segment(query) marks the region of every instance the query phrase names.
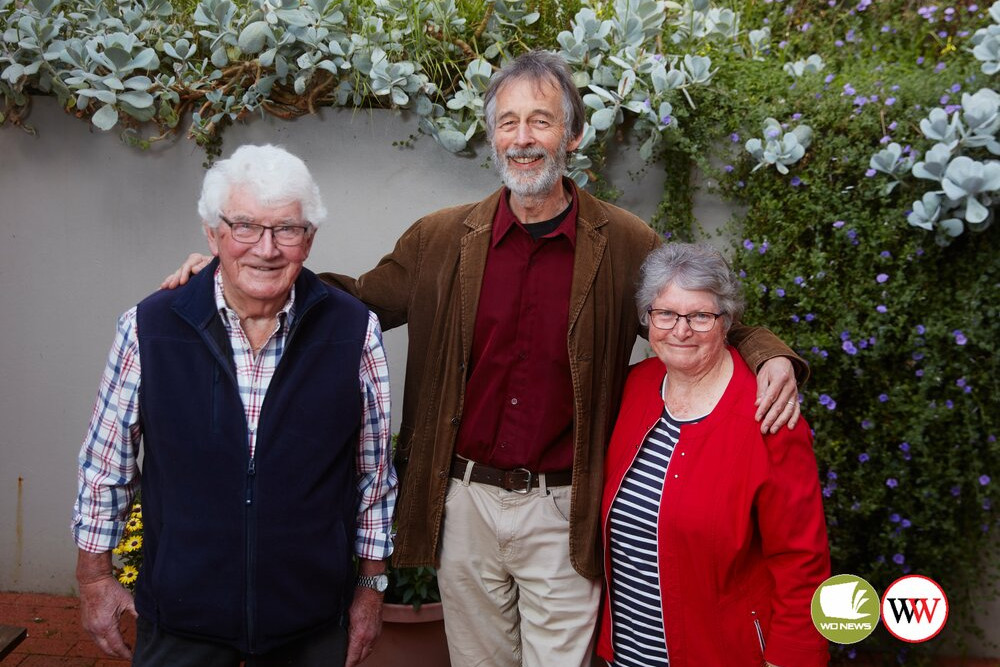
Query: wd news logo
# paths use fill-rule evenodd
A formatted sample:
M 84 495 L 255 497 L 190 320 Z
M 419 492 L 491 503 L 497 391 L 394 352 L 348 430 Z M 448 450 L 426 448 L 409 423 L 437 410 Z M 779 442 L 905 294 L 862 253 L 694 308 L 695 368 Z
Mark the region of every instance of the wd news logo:
M 881 603 L 881 612 L 884 625 L 893 636 L 903 641 L 913 643 L 927 641 L 939 633 L 947 620 L 949 608 L 947 599 L 943 590 L 935 581 L 920 575 L 908 575 L 894 581 L 884 593 Z
M 948 602 L 943 590 L 936 582 L 922 575 L 907 575 L 896 580 L 886 589 L 879 606 L 879 596 L 873 587 L 865 580 L 854 575 L 844 574 L 828 578 L 814 593 L 811 606 L 812 620 L 819 633 L 830 641 L 842 644 L 856 643 L 874 632 L 880 616 L 888 632 L 900 640 L 913 643 L 926 641 L 936 636 L 944 626 L 948 616 Z
M 873 587 L 865 580 L 854 575 L 844 574 L 834 576 L 826 580 L 814 593 L 811 605 L 812 618 L 815 626 L 822 636 L 831 641 L 842 644 L 855 643 L 865 638 L 873 632 L 877 624 L 879 616 L 878 605 L 878 596 Z

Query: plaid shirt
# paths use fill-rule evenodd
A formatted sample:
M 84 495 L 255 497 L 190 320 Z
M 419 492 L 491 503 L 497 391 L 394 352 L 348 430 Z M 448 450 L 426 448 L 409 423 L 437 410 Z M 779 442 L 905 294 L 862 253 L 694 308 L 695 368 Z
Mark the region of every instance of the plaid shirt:
M 103 374 L 96 404 L 79 456 L 78 495 L 74 508 L 73 533 L 78 548 L 98 554 L 115 548 L 123 533 L 125 516 L 139 484 L 138 454 L 141 435 L 138 405 L 141 374 L 135 306 L 120 317 L 116 336 Z M 359 372 L 362 421 L 355 467 L 357 473 L 358 507 L 355 554 L 362 559 L 382 560 L 392 552 L 391 525 L 398 481 L 390 456 L 390 408 L 388 370 L 377 317 L 370 313 L 366 341 Z M 294 290 L 278 316 L 276 328 L 256 357 L 234 311 L 227 306 L 222 292 L 221 273 L 215 272 L 215 300 L 229 336 L 248 427 L 248 446 L 251 457 L 255 453 L 257 425 L 267 388 L 285 348 L 288 331 L 295 316 Z

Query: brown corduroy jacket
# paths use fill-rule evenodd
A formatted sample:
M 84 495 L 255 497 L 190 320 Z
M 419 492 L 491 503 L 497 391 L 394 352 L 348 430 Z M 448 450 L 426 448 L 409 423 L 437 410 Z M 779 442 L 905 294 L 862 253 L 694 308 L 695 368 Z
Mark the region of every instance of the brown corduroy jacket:
M 440 210 L 416 221 L 375 268 L 356 279 L 328 272 L 319 276 L 361 298 L 377 315 L 384 330 L 408 324 L 408 348 L 402 417 L 395 459 L 403 479 L 396 511 L 397 529 L 393 562 L 398 566 L 436 565 L 445 497 L 461 418 L 479 293 L 501 189 L 482 201 Z M 660 242 L 658 235 L 639 218 L 578 189 L 579 207 L 567 342 L 574 394 L 573 481 L 570 521 L 570 548 L 573 567 L 582 575 L 593 579 L 602 575 L 598 536 L 604 454 L 614 423 L 633 347 L 640 328 L 634 298 L 640 263 Z M 734 325 L 729 338 L 753 370 L 773 356 L 792 356 L 801 379 L 806 372 L 806 364 L 768 330 Z

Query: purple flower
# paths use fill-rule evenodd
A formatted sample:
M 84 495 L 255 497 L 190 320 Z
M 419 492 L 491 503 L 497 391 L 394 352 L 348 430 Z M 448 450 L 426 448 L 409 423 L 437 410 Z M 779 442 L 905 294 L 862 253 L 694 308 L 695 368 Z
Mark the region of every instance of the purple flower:
M 860 463 L 864 463 L 868 462 L 870 458 L 868 454 L 867 453 L 863 453 L 858 456 L 858 459 Z
M 776 288 L 774 291 L 777 297 L 782 298 L 785 296 L 785 290 L 781 288 Z
M 869 178 L 874 177 L 877 173 L 876 169 L 870 168 L 865 171 L 865 176 Z
M 909 452 L 910 448 L 909 444 L 907 442 L 903 442 L 899 444 L 899 449 L 905 453 Z
M 819 403 L 824 406 L 828 409 L 832 411 L 836 408 L 836 401 L 828 395 L 822 393 L 819 398 Z
M 879 273 L 876 277 L 876 281 L 880 284 L 885 283 L 889 278 L 888 274 L 883 273 Z
M 739 143 L 741 140 L 741 138 L 739 134 L 735 132 L 731 133 L 730 138 L 731 142 L 735 143 Z
M 959 486 L 955 484 L 950 490 L 951 495 L 954 497 L 958 497 L 960 494 L 961 490 Z
M 852 355 L 856 355 L 858 351 L 852 341 L 848 340 L 843 342 L 842 348 L 847 354 Z
M 896 553 L 893 557 L 893 561 L 898 565 L 902 565 L 905 561 L 905 559 L 904 555 L 900 553 Z
M 841 220 L 838 220 L 833 223 L 833 227 L 838 229 L 843 227 L 845 224 L 845 222 Z
M 980 476 L 978 480 L 981 486 L 985 486 L 989 484 L 991 480 L 989 476 L 984 474 Z
M 807 313 L 805 316 L 805 320 L 808 322 L 812 322 L 815 318 L 815 315 L 812 313 Z
M 905 528 L 904 529 L 908 528 L 912 526 L 911 520 L 903 518 L 900 523 L 901 528 Z
M 763 241 L 760 246 L 758 250 L 761 255 L 765 254 L 769 247 L 769 245 L 767 241 Z
M 751 250 L 755 247 L 752 241 L 748 239 L 744 239 L 743 243 L 743 247 L 747 250 Z
M 898 485 L 898 481 L 894 478 L 888 478 L 886 481 L 886 485 L 890 488 L 896 488 Z
M 878 398 L 879 402 L 884 403 L 888 401 L 889 400 L 889 396 L 887 394 L 883 393 L 878 396 Z
M 801 179 L 797 176 L 794 176 L 790 181 L 790 185 L 793 187 L 797 187 L 802 183 Z
M 939 73 L 945 69 L 947 65 L 943 62 L 938 62 L 934 69 L 935 73 Z
M 888 250 L 884 250 L 880 252 L 880 257 L 885 258 L 891 258 L 891 254 Z
M 921 324 L 916 326 L 916 331 L 919 335 L 923 335 L 926 331 L 925 327 Z
M 897 513 L 892 513 L 889 517 L 889 521 L 893 523 L 899 523 L 901 519 L 900 515 Z
M 896 103 L 896 98 L 894 97 L 888 97 L 883 103 L 887 106 L 892 106 Z
M 838 476 L 836 472 L 832 470 L 829 470 L 827 474 L 827 478 L 831 480 L 835 480 L 839 477 Z
M 805 279 L 801 276 L 796 276 L 794 279 L 794 283 L 797 285 L 802 285 L 805 281 Z
M 843 96 L 854 96 L 857 92 L 850 83 L 846 83 L 843 87 Z
M 667 126 L 671 124 L 673 119 L 670 115 L 666 115 L 661 118 L 661 124 L 665 126 Z
M 955 339 L 955 343 L 960 346 L 964 346 L 967 342 L 967 339 L 961 330 L 956 329 L 952 333 Z
M 824 78 L 824 82 L 827 84 L 831 83 L 834 79 L 836 75 L 830 74 L 829 74 Z
M 846 330 L 841 332 L 840 337 L 841 341 L 846 341 L 850 339 L 850 332 Z
M 958 387 L 962 388 L 966 386 L 967 382 L 965 378 L 961 377 L 962 378 L 957 379 L 955 383 Z
M 883 314 L 887 312 L 887 307 L 883 304 L 879 304 L 881 305 L 876 306 L 876 311 Z
M 732 173 L 735 169 L 733 165 L 728 164 L 724 166 L 724 171 L 726 171 L 726 173 Z
M 914 352 L 911 356 L 911 358 L 915 361 L 919 361 L 923 360 L 925 355 L 921 352 Z

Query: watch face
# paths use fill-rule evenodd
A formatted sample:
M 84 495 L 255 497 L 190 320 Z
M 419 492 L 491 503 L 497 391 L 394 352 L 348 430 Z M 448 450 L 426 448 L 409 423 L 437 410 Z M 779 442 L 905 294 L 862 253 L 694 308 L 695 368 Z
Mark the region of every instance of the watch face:
M 381 593 L 385 591 L 388 587 L 388 578 L 386 574 L 381 574 L 375 576 L 375 585 L 374 587 L 376 591 Z

